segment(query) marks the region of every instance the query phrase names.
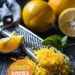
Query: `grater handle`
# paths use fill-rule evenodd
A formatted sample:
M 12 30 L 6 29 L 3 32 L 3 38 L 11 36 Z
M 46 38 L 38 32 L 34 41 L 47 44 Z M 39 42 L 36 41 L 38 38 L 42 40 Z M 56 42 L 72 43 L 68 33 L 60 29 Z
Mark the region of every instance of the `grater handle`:
M 22 44 L 21 47 L 32 59 L 34 62 L 35 60 L 35 64 L 36 63 L 40 62 L 38 60 L 32 51 L 29 51 L 31 50 L 27 48 L 23 45 L 25 44 Z

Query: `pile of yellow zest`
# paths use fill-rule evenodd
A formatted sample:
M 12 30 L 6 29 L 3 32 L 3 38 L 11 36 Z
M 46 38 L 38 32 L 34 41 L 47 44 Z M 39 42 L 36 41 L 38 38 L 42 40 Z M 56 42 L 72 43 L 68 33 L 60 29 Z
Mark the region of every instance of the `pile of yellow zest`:
M 41 48 L 41 49 L 34 51 L 35 55 L 39 61 L 39 63 L 37 64 L 29 58 L 27 57 L 25 57 L 25 60 L 32 66 L 34 75 L 68 75 L 69 73 L 70 71 L 71 73 L 71 68 L 69 64 L 68 65 L 68 61 L 65 57 L 65 55 L 59 52 L 56 52 L 54 48 Z
M 66 60 L 65 55 L 59 52 L 56 52 L 54 48 L 42 48 L 38 50 L 37 50 L 34 52 L 36 56 L 39 61 L 38 67 L 39 69 L 36 68 L 35 73 L 35 75 L 40 75 L 38 74 L 47 75 L 65 75 L 63 74 L 67 75 L 68 75 L 68 74 L 71 70 L 70 65 L 68 63 L 67 58 Z M 41 68 L 41 69 L 40 70 L 40 68 Z
M 37 51 L 35 51 L 36 56 L 39 60 L 41 65 L 42 65 L 48 67 L 46 66 L 50 67 L 54 65 L 58 65 L 61 64 L 59 65 L 63 64 L 63 63 L 65 59 L 64 57 L 66 57 L 64 55 L 58 52 L 56 52 L 54 48 L 49 48 L 51 49 L 45 48 L 43 48 Z M 44 65 L 44 64 L 45 64 L 46 65 Z

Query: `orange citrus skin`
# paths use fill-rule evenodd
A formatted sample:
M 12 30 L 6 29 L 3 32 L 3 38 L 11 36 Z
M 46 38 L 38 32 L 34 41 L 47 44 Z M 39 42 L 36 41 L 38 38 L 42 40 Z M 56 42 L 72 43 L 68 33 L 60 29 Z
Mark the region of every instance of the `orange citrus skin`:
M 42 32 L 46 31 L 51 28 L 51 27 L 53 24 L 55 19 L 55 15 L 54 12 L 50 6 L 49 8 L 49 4 L 48 6 L 47 2 L 43 1 L 31 1 L 29 2 L 28 2 L 26 6 L 24 8 L 22 14 L 23 21 L 26 26 L 30 29 L 36 32 Z
M 48 4 L 52 7 L 55 12 L 58 17 L 62 11 L 68 8 L 70 8 L 75 7 L 75 0 L 49 0 Z

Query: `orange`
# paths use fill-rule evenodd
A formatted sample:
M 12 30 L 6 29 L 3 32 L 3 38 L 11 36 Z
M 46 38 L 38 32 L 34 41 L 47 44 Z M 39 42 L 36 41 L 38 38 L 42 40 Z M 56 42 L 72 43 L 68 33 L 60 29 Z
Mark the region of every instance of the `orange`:
M 58 22 L 60 30 L 65 34 L 72 37 L 75 37 L 75 8 L 69 8 L 65 10 L 60 14 L 59 18 L 59 22 Z
M 75 0 L 49 0 L 48 4 L 52 7 L 55 12 L 58 17 L 62 11 L 68 8 L 75 7 Z
M 22 13 L 22 16 L 24 24 L 30 29 L 36 32 L 44 32 L 48 30 L 52 27 L 53 24 L 55 19 L 55 15 L 53 9 L 49 6 L 47 2 L 43 1 L 31 1 L 26 4 L 28 5 L 25 5 Z
M 11 52 L 20 46 L 20 45 L 22 41 L 24 36 L 23 35 L 15 36 L 15 33 L 11 34 L 11 35 L 12 36 L 0 39 L 0 52 L 3 53 L 7 53 Z

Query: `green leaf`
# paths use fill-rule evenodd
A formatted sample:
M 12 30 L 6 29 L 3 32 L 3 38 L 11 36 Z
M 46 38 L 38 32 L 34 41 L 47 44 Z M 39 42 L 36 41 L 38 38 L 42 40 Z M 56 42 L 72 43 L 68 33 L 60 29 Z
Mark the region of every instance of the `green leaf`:
M 69 37 L 66 36 L 62 37 L 58 35 L 54 35 L 47 37 L 42 43 L 43 45 L 48 46 L 52 46 L 56 48 L 56 49 L 61 51 L 62 52 L 64 47 L 67 43 L 67 38 Z
M 67 43 L 68 36 L 64 36 L 61 40 L 61 46 L 64 47 Z
M 44 45 L 48 46 L 52 46 L 58 49 L 62 48 L 61 47 L 61 41 L 62 37 L 58 35 L 53 35 L 48 37 L 41 43 Z

